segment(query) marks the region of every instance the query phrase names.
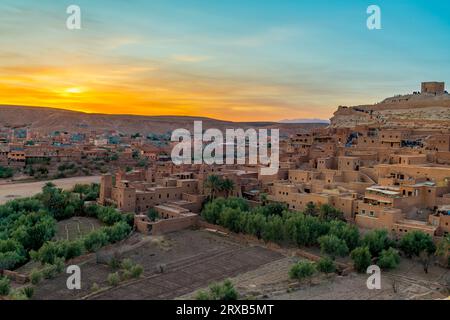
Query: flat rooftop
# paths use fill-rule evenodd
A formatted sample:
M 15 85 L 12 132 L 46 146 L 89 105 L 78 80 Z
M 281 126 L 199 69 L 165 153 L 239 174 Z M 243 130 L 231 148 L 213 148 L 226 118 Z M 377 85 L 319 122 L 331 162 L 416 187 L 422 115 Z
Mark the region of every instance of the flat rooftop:
M 389 189 L 385 187 L 377 186 L 373 186 L 365 189 L 368 191 L 371 191 L 380 193 L 388 195 L 398 195 L 401 193 L 398 191 L 393 190 L 393 188 L 389 188 Z

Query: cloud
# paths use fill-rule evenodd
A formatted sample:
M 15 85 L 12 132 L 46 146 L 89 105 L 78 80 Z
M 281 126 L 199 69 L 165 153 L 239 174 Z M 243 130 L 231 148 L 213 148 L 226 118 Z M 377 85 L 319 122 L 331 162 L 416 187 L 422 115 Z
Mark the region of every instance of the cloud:
M 181 62 L 194 63 L 206 61 L 212 59 L 208 56 L 204 56 L 188 55 L 173 55 L 172 58 L 177 61 Z

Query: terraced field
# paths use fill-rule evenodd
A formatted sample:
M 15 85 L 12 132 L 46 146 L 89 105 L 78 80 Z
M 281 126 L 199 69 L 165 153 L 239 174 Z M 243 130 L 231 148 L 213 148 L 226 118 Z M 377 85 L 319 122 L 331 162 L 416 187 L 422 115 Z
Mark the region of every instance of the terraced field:
M 121 258 L 129 258 L 144 267 L 144 273 L 141 278 L 124 282 L 115 287 L 110 287 L 107 281 L 108 275 L 114 271 L 107 265 L 98 263 L 94 257 L 80 265 L 82 276 L 82 289 L 73 291 L 66 288 L 67 274 L 62 274 L 54 279 L 45 281 L 36 288 L 35 299 L 155 299 L 172 299 L 178 297 L 209 285 L 211 282 L 220 281 L 257 268 L 268 263 L 283 258 L 281 254 L 259 246 L 246 246 L 225 237 L 205 231 L 184 230 L 161 237 L 141 238 L 142 245 L 137 244 L 128 251 L 122 254 Z M 94 283 L 101 290 L 97 291 L 90 290 Z

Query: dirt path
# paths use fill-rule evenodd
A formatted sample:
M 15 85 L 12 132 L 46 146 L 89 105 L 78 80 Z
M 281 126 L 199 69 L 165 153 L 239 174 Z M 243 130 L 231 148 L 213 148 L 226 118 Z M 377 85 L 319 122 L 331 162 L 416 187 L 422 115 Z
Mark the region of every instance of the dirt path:
M 66 190 L 71 188 L 77 184 L 81 184 L 100 183 L 100 176 L 85 176 L 83 177 L 76 177 L 44 181 L 34 182 L 19 183 L 15 183 L 0 185 L 0 204 L 3 204 L 10 200 L 17 198 L 29 197 L 34 195 L 40 192 L 43 186 L 48 182 L 54 183 L 57 187 L 62 188 Z

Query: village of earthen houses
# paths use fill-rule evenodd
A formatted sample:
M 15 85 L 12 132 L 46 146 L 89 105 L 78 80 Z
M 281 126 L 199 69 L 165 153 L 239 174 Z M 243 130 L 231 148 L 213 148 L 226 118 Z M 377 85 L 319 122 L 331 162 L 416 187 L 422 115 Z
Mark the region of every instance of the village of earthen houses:
M 373 105 L 339 106 L 328 124 L 236 123 L 205 119 L 205 127 L 280 128 L 280 155 L 278 172 L 273 175 L 261 175 L 262 165 L 239 164 L 225 165 L 174 165 L 169 156 L 175 142 L 170 140 L 170 131 L 182 126 L 191 127 L 194 120 L 181 117 L 116 117 L 67 111 L 9 106 L 0 106 L 0 172 L 2 176 L 0 188 L 0 264 L 2 284 L 1 299 L 11 299 L 21 295 L 33 299 L 199 299 L 208 297 L 208 286 L 214 283 L 228 288 L 232 297 L 242 299 L 443 299 L 449 296 L 450 168 L 450 97 L 443 82 L 423 82 L 418 91 L 391 97 Z M 373 290 L 367 288 L 365 269 L 372 264 L 382 269 L 383 287 Z M 67 265 L 78 265 L 82 272 L 81 286 L 73 290 L 68 289 L 64 270 Z

